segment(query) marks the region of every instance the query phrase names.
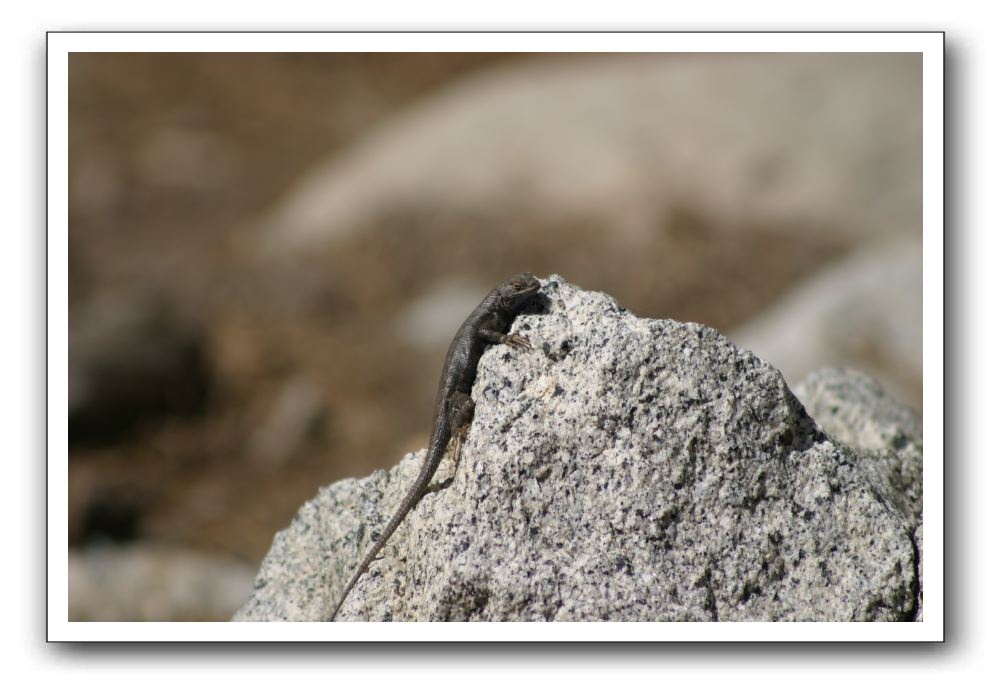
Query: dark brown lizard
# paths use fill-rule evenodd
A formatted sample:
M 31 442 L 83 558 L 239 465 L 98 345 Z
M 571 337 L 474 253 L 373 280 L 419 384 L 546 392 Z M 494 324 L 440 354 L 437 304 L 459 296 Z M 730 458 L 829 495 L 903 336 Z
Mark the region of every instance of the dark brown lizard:
M 456 468 L 460 457 L 460 450 L 473 417 L 474 403 L 470 395 L 476 376 L 477 366 L 484 349 L 490 344 L 502 343 L 518 348 L 530 349 L 529 341 L 523 336 L 506 333 L 510 325 L 524 303 L 539 291 L 541 282 L 532 274 L 524 272 L 513 277 L 495 287 L 466 319 L 456 333 L 446 355 L 435 401 L 432 431 L 428 450 L 423 466 L 399 507 L 358 567 L 344 590 L 330 618 L 333 621 L 351 590 L 397 528 L 423 495 L 448 446 L 452 441 Z

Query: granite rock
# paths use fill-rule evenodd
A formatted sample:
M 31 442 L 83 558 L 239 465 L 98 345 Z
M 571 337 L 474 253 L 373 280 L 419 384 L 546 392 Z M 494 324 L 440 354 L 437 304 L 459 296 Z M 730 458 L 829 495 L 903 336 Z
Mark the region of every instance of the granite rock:
M 660 621 L 913 620 L 918 610 L 917 552 L 912 504 L 892 493 L 891 463 L 875 459 L 886 451 L 886 434 L 868 454 L 830 436 L 811 418 L 775 368 L 704 325 L 635 317 L 605 294 L 583 291 L 552 275 L 528 311 L 516 319 L 513 330 L 527 336 L 535 349 L 523 353 L 498 345 L 486 350 L 473 391 L 477 411 L 457 473 L 446 458 L 423 498 L 354 589 L 337 618 L 341 620 L 572 621 L 623 620 Z M 397 505 L 421 465 L 422 449 L 391 469 L 327 486 L 301 508 L 289 527 L 277 535 L 256 579 L 254 591 L 234 620 L 325 620 L 356 565 Z
M 875 380 L 859 372 L 838 368 L 826 368 L 810 374 L 795 387 L 794 393 L 803 403 L 807 411 L 834 440 L 848 445 L 858 453 L 863 465 L 874 464 L 878 474 L 887 485 L 892 502 L 898 503 L 901 511 L 914 523 L 922 522 L 922 420 L 912 409 L 892 399 Z

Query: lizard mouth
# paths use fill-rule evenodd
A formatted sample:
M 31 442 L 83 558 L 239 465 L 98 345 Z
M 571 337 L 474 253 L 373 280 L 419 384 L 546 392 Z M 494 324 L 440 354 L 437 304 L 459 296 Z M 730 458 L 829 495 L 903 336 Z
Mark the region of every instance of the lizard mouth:
M 512 280 L 512 284 L 518 295 L 530 295 L 537 291 L 541 288 L 541 283 L 539 279 L 529 272 L 523 272 Z

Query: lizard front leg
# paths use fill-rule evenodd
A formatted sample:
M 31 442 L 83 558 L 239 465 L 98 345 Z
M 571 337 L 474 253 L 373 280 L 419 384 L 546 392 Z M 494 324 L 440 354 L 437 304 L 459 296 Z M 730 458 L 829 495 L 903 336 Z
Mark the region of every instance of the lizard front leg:
M 486 341 L 494 344 L 496 343 L 505 344 L 515 348 L 519 348 L 525 350 L 530 350 L 531 345 L 528 339 L 524 336 L 517 334 L 505 334 L 496 330 L 488 329 L 480 329 L 478 335 Z

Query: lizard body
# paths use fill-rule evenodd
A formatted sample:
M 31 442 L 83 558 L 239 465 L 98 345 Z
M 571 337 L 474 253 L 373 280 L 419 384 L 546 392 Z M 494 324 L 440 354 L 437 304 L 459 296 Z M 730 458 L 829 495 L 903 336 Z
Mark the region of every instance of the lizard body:
M 530 348 L 529 341 L 524 337 L 506 332 L 523 304 L 540 290 L 540 281 L 531 274 L 524 272 L 505 281 L 491 291 L 463 322 L 452 340 L 445 359 L 435 401 L 432 430 L 426 458 L 412 486 L 376 541 L 357 568 L 343 592 L 330 618 L 333 621 L 351 590 L 394 532 L 423 495 L 449 444 L 453 441 L 456 467 L 460 457 L 460 448 L 467 434 L 474 413 L 474 402 L 470 396 L 481 355 L 489 344 L 502 343 L 517 348 Z

